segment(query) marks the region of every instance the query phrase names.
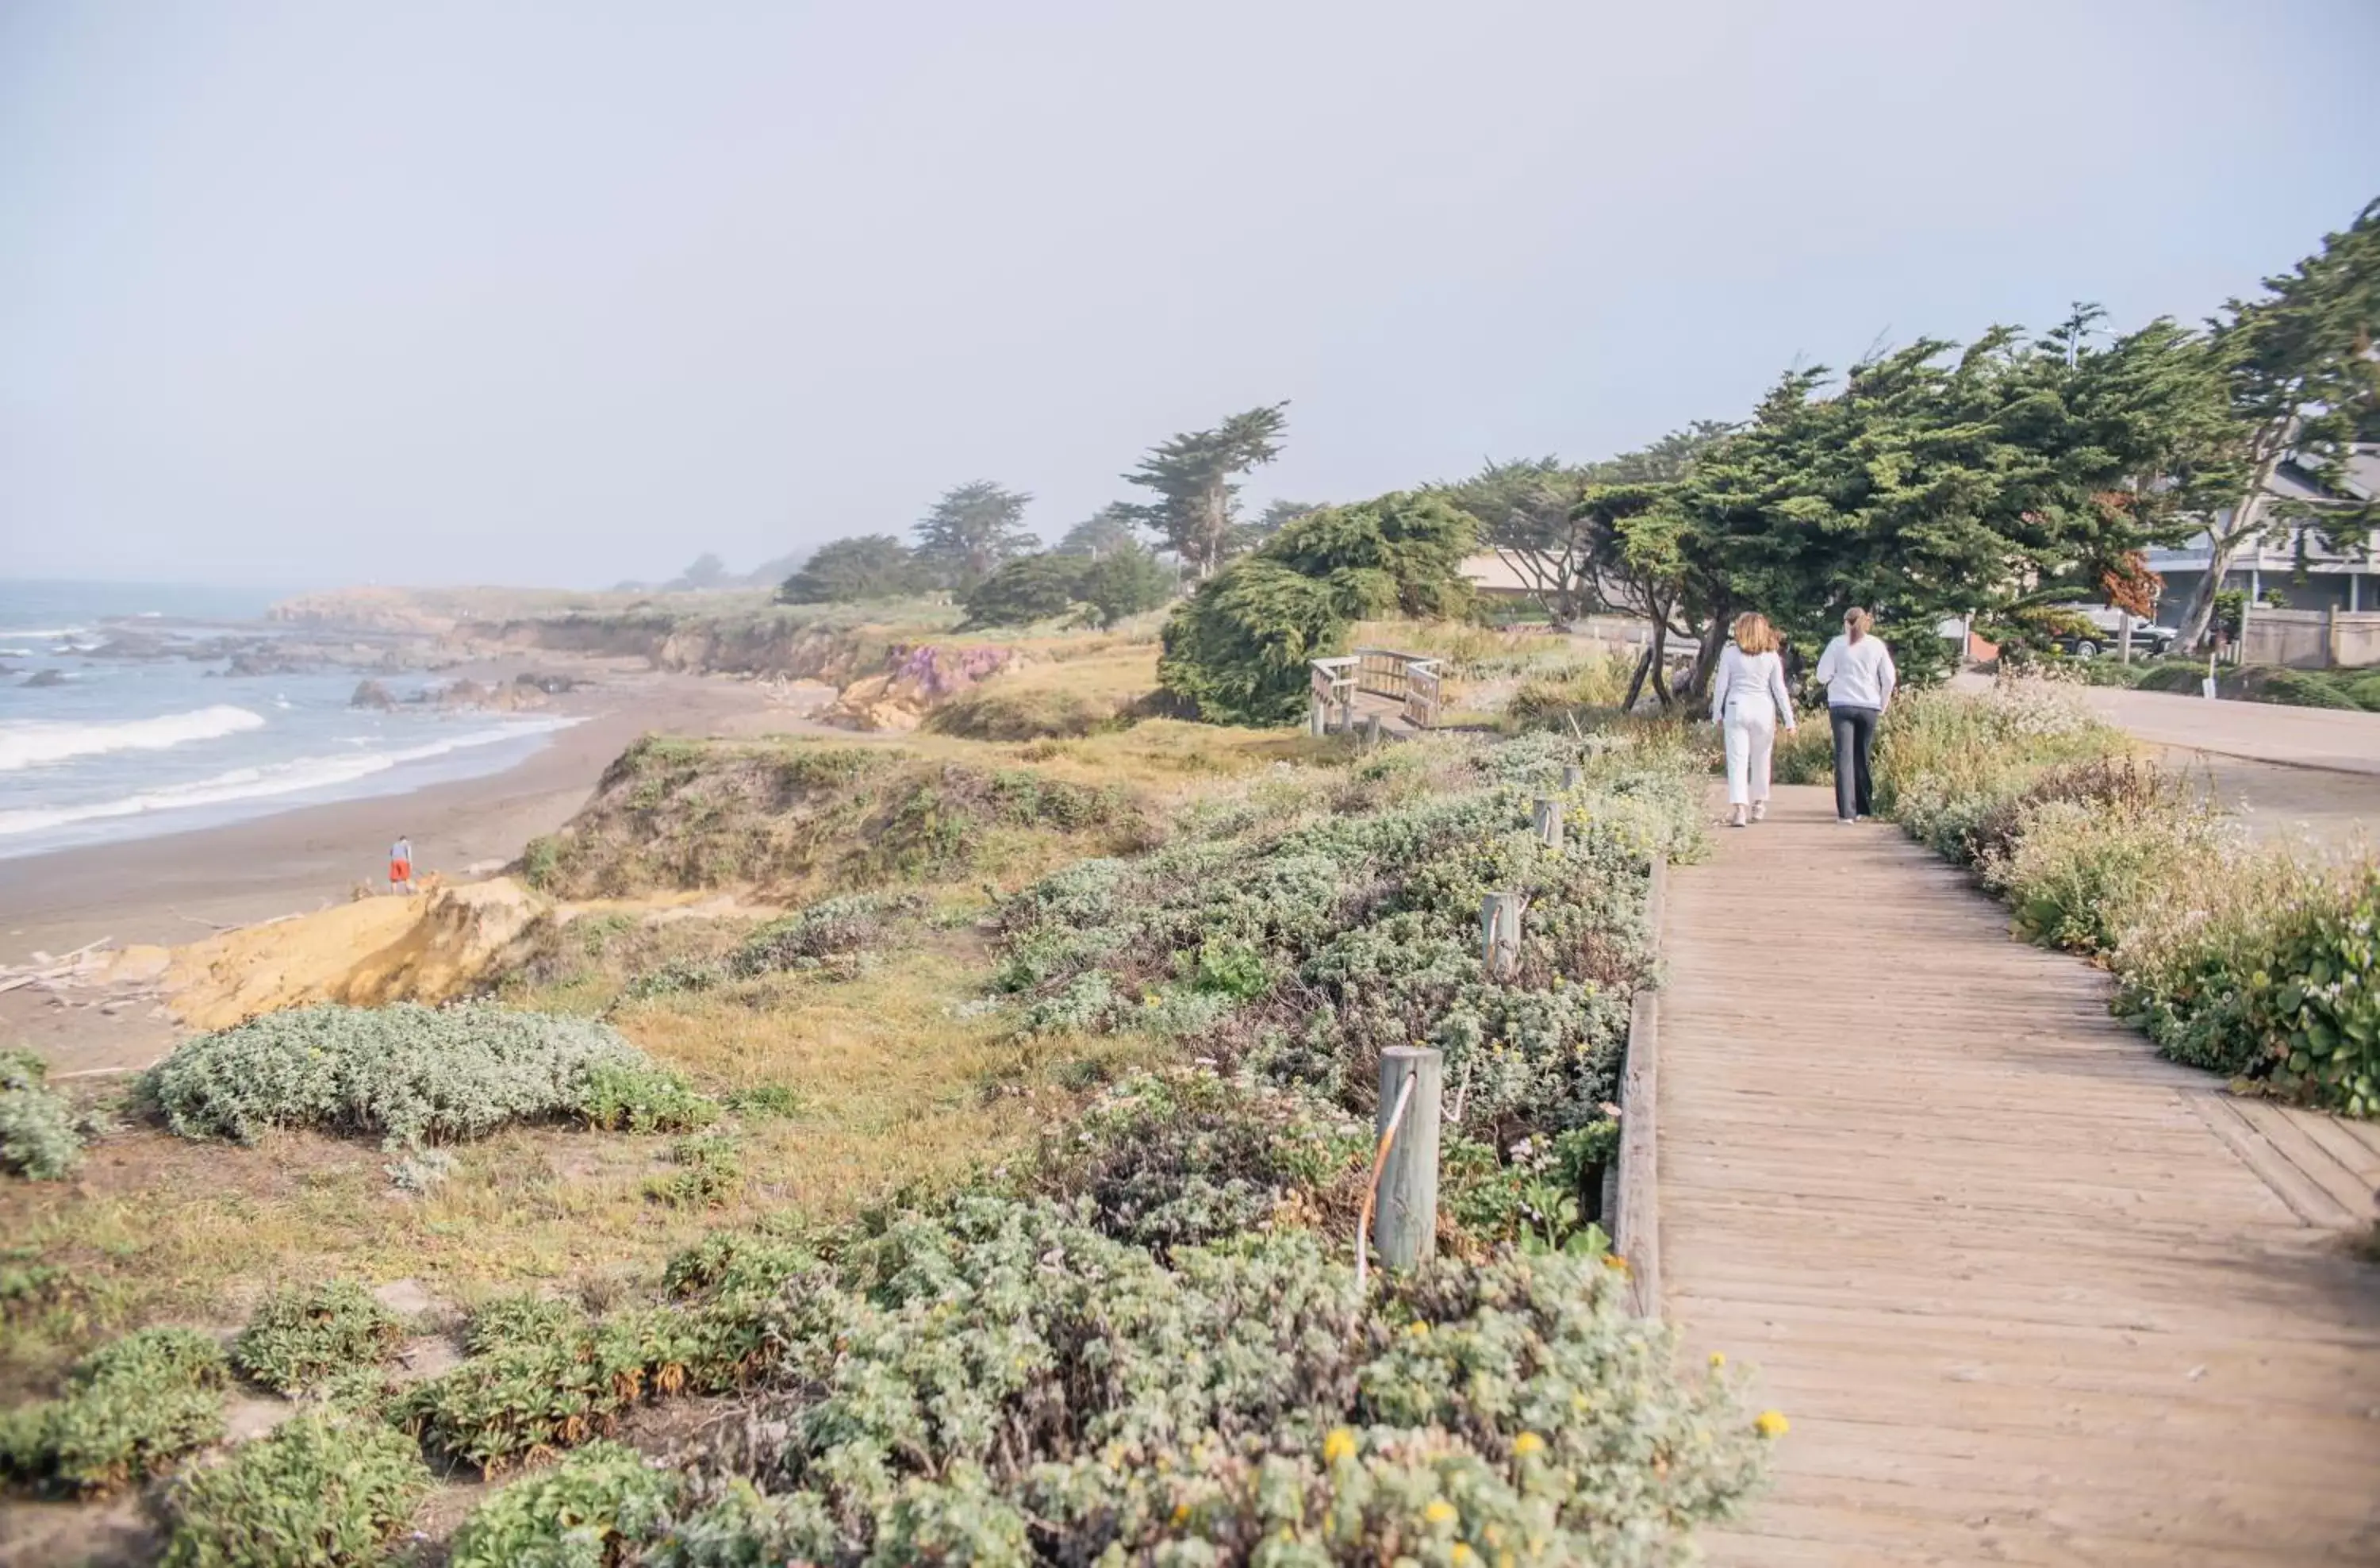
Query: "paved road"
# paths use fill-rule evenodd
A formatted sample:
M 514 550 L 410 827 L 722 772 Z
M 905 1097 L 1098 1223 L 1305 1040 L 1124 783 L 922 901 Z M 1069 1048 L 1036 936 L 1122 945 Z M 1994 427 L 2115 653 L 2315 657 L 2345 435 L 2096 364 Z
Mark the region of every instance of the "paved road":
M 2152 744 L 2252 760 L 2361 774 L 2380 780 L 2380 714 L 2204 699 L 2163 693 L 2086 687 L 2085 699 L 2100 715 Z
M 2300 1213 L 2226 1112 L 2216 1081 L 2167 1063 L 2107 1013 L 2105 975 L 2074 959 L 2010 941 L 2004 910 L 1889 825 L 1840 829 L 1821 791 L 1785 789 L 1768 823 L 1722 834 L 1713 861 L 1673 873 L 1667 913 L 1658 1158 L 1666 1308 L 1694 1354 L 1716 1350 L 1757 1367 L 1756 1400 L 1787 1413 L 1775 1486 L 1738 1526 L 1706 1540 L 1712 1562 L 1743 1568 L 1982 1562 L 2063 1565 L 2376 1562 L 2380 1551 L 2380 1287 L 2336 1231 Z M 2361 1172 L 2380 1161 L 2380 1129 L 2360 1124 L 2342 1155 Z
M 2086 699 L 2099 714 L 2150 744 L 2204 784 L 2262 837 L 2313 837 L 2335 846 L 2350 847 L 2380 838 L 2380 714 L 2287 707 L 2103 688 L 2086 688 Z

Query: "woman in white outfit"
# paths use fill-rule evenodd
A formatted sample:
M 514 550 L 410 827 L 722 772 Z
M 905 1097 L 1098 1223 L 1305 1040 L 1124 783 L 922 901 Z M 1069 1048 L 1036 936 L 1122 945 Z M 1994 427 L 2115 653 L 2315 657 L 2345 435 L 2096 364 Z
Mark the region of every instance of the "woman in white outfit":
M 1738 616 L 1731 628 L 1732 641 L 1723 648 L 1712 689 L 1712 719 L 1722 726 L 1731 816 L 1730 825 L 1741 828 L 1764 818 L 1770 791 L 1771 757 L 1778 725 L 1790 733 L 1797 726 L 1792 705 L 1784 683 L 1776 634 L 1765 616 L 1750 613 Z

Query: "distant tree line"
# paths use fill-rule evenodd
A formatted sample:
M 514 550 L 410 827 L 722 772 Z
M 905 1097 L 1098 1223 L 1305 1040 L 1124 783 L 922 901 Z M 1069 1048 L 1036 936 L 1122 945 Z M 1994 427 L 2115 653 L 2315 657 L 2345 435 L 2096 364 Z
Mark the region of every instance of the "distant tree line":
M 1202 580 L 1316 507 L 1277 500 L 1252 520 L 1242 516 L 1238 478 L 1277 456 L 1286 428 L 1285 404 L 1273 404 L 1232 416 L 1212 430 L 1181 433 L 1156 446 L 1123 480 L 1152 493 L 1149 502 L 1112 502 L 1068 529 L 1054 549 L 1047 549 L 1023 520 L 1032 496 L 984 480 L 946 490 L 913 528 L 908 541 L 885 533 L 839 539 L 820 547 L 782 581 L 777 598 L 787 603 L 851 603 L 931 592 L 952 593 L 966 608 L 969 626 L 1021 625 L 1077 614 L 1103 625 L 1164 604 L 1186 579 Z

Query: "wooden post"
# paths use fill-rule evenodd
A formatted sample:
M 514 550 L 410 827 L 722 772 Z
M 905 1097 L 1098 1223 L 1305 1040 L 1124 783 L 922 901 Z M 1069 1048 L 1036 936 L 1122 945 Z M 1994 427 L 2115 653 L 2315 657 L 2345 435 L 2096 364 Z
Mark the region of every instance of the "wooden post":
M 1382 723 L 1379 715 L 1375 713 L 1365 716 L 1363 727 L 1364 748 L 1367 750 L 1377 749 L 1382 742 Z
M 1409 1078 L 1414 1080 L 1412 1094 L 1380 1173 L 1371 1241 L 1384 1268 L 1406 1270 L 1434 1255 L 1442 1088 L 1442 1055 L 1439 1050 L 1421 1047 L 1391 1047 L 1383 1051 L 1379 1070 L 1379 1103 L 1375 1130 L 1383 1134 Z
M 1536 835 L 1542 844 L 1552 848 L 1560 848 L 1563 841 L 1562 800 L 1558 796 L 1540 796 L 1534 798 L 1534 824 Z
M 1509 978 L 1518 968 L 1523 909 L 1518 893 L 1492 892 L 1484 895 L 1481 914 L 1483 961 L 1491 977 L 1499 979 Z
M 1315 738 L 1320 738 L 1327 734 L 1327 709 L 1322 698 L 1309 694 L 1309 735 Z
M 1582 765 L 1571 764 L 1563 767 L 1562 788 L 1565 792 L 1575 791 L 1583 784 L 1584 771 Z

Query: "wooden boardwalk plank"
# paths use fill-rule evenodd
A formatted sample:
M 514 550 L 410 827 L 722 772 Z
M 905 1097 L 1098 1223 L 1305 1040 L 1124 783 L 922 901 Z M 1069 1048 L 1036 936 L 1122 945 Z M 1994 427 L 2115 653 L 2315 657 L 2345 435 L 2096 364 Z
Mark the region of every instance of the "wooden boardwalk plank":
M 2365 1204 L 2379 1147 L 2369 1128 L 2222 1095 L 2215 1080 L 2166 1062 L 2106 1013 L 2106 977 L 2073 959 L 2009 940 L 2005 914 L 1931 855 L 1887 827 L 1838 828 L 1821 791 L 1783 790 L 1767 824 L 1723 833 L 1712 863 L 1675 869 L 1668 892 L 1658 1165 L 1661 1253 L 1668 1311 L 1693 1355 L 1720 1349 L 1755 1368 L 1755 1394 L 1797 1422 L 1777 1446 L 1774 1489 L 1704 1545 L 1713 1562 L 1740 1564 L 2380 1562 L 2380 1271 L 2350 1256 L 2338 1229 Z

